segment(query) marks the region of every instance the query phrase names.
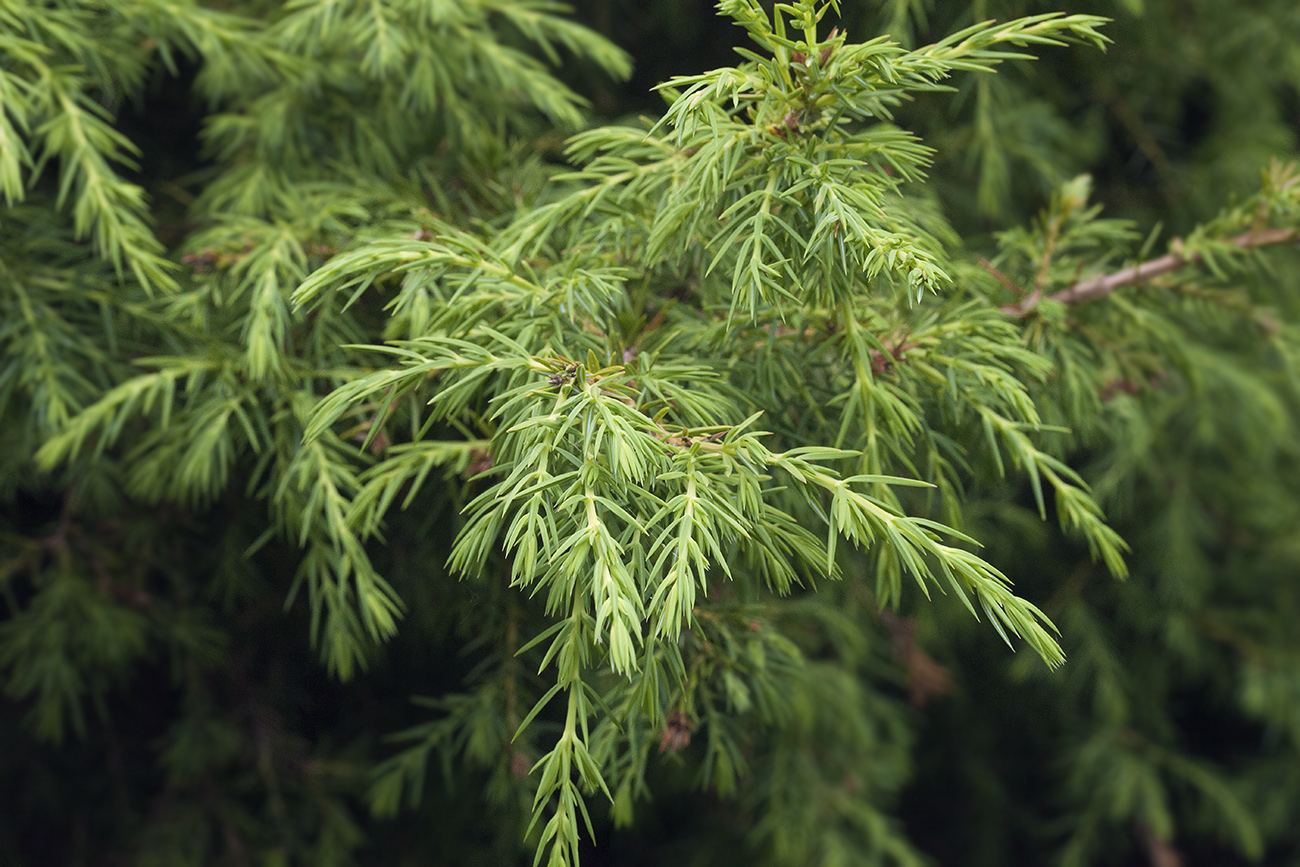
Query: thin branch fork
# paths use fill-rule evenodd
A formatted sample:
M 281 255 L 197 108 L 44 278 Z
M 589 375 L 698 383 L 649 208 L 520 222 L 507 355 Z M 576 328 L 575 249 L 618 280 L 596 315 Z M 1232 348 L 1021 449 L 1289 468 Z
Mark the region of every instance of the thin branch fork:
M 1047 296 L 1051 300 L 1066 304 L 1080 303 L 1100 299 L 1123 287 L 1143 282 L 1200 261 L 1202 256 L 1196 253 L 1185 255 L 1177 250 L 1168 254 L 1113 273 L 1090 278 Z M 1280 244 L 1300 242 L 1300 228 L 1291 227 L 1251 231 L 1230 239 L 1230 243 L 1242 249 L 1249 249 Z M 1023 301 L 1002 307 L 1003 312 L 1020 317 L 1027 316 L 1039 300 L 1031 295 Z

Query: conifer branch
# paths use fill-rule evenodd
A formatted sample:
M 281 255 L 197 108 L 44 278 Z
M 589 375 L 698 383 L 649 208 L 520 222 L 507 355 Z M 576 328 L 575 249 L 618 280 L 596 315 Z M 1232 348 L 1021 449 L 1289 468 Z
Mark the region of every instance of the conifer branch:
M 1205 255 L 1199 251 L 1181 252 L 1181 243 L 1175 243 L 1173 252 L 1119 271 L 1090 278 L 1047 296 L 1049 300 L 1065 304 L 1075 304 L 1101 299 L 1119 289 L 1170 273 L 1203 260 Z M 1300 243 L 1300 228 L 1290 227 L 1250 231 L 1231 238 L 1225 242 L 1243 250 L 1290 243 Z M 1023 301 L 1001 307 L 1004 313 L 1023 318 L 1031 314 L 1040 299 L 1038 293 L 1033 293 Z
M 1100 218 L 1087 175 L 1065 182 L 1036 222 L 1002 231 L 986 278 L 961 256 L 963 212 L 932 147 L 960 143 L 984 169 L 972 207 L 1011 203 L 1013 165 L 1054 177 L 1070 125 L 1042 113 L 1029 76 L 980 86 L 974 128 L 948 112 L 927 131 L 922 100 L 895 119 L 896 107 L 1049 45 L 1106 43 L 1100 17 L 1051 14 L 973 26 L 916 50 L 888 37 L 850 41 L 837 0 L 723 0 L 717 5 L 750 35 L 735 65 L 669 81 L 661 120 L 589 129 L 569 140 L 566 174 L 551 159 L 562 130 L 585 127 L 584 96 L 546 71 L 567 58 L 625 76 L 627 56 L 548 0 L 295 0 L 273 14 L 258 0 L 230 0 L 216 13 L 191 0 L 0 0 L 0 515 L 0 691 L 42 739 L 99 734 L 100 717 L 167 689 L 160 711 L 161 760 L 128 777 L 140 801 L 88 827 L 116 828 L 104 857 L 201 867 L 219 853 L 182 856 L 156 840 L 227 841 L 226 860 L 346 862 L 362 847 L 413 846 L 353 822 L 349 796 L 367 771 L 377 816 L 420 805 L 436 767 L 466 795 L 436 800 L 427 828 L 491 827 L 492 855 L 453 845 L 466 861 L 511 862 L 512 839 L 550 867 L 576 867 L 583 837 L 604 836 L 604 799 L 621 827 L 688 787 L 710 791 L 709 815 L 743 817 L 746 864 L 914 864 L 922 857 L 887 813 L 915 740 L 884 644 L 887 630 L 917 703 L 948 688 L 1010 686 L 974 649 L 960 612 L 1027 653 L 1009 667 L 1017 697 L 1034 688 L 1071 722 L 1065 805 L 1080 809 L 1062 865 L 1092 863 L 1096 842 L 1143 821 L 1171 848 L 1184 790 L 1255 859 L 1288 830 L 1255 829 L 1253 793 L 1166 737 L 1162 706 L 1202 661 L 1245 660 L 1238 710 L 1283 732 L 1295 728 L 1296 672 L 1254 618 L 1197 609 L 1206 600 L 1276 606 L 1230 537 L 1247 534 L 1277 574 L 1293 565 L 1296 391 L 1300 352 L 1293 274 L 1252 274 L 1256 248 L 1299 242 L 1300 180 L 1288 166 L 1267 170 L 1263 190 L 1154 257 L 1124 221 Z M 171 99 L 145 85 L 192 68 L 211 172 L 172 176 L 153 130 L 126 138 L 128 100 L 159 109 Z M 1115 295 L 1097 320 L 1058 328 L 1067 307 L 1194 264 L 1219 278 L 1211 288 Z M 923 0 L 882 0 L 930 40 L 958 25 Z M 370 730 L 402 716 L 407 688 L 435 690 L 389 754 Z M 190 213 L 155 239 L 146 202 L 180 186 Z M 310 641 L 335 679 L 382 677 L 320 691 L 301 650 Z M 1223 620 L 1257 631 L 1255 651 L 1196 625 Z M 435 666 L 454 650 L 464 659 L 418 682 L 422 649 Z M 130 729 L 117 729 L 127 754 L 155 755 Z M 1091 580 L 1087 556 L 1130 584 Z M 1122 398 L 1177 375 L 1187 387 Z M 1223 307 L 1272 327 L 1265 342 Z M 208 824 L 192 833 L 174 817 L 189 811 Z M 689 764 L 694 781 L 655 765 Z

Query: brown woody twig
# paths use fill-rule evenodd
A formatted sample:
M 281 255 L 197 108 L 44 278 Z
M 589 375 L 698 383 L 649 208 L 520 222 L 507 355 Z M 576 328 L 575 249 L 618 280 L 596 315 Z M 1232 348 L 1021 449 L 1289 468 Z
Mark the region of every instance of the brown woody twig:
M 1200 253 L 1183 254 L 1176 243 L 1174 252 L 1113 273 L 1090 278 L 1047 296 L 1051 300 L 1066 304 L 1080 303 L 1100 299 L 1123 287 L 1143 282 L 1200 261 Z M 1286 243 L 1300 242 L 1300 228 L 1275 228 L 1248 232 L 1229 239 L 1231 243 L 1243 250 Z M 1032 296 L 1024 301 L 1002 307 L 1002 312 L 1019 317 L 1028 316 L 1037 301 Z

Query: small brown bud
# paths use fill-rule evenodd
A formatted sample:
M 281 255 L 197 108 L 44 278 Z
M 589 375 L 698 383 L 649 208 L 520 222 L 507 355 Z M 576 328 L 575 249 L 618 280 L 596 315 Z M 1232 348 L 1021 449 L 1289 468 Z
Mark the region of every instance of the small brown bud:
M 682 711 L 674 711 L 667 716 L 665 726 L 660 735 L 660 752 L 674 753 L 690 744 L 691 740 L 691 733 L 696 726 Z
M 182 263 L 189 266 L 197 273 L 207 273 L 211 271 L 218 262 L 218 254 L 213 250 L 205 250 L 196 254 L 187 254 L 181 258 Z
M 465 473 L 467 477 L 472 477 L 487 471 L 493 467 L 493 456 L 488 452 L 477 449 L 473 449 L 470 453 L 471 462 L 467 467 Z
M 530 771 L 530 763 L 528 757 L 516 749 L 511 751 L 510 762 L 510 771 L 513 776 L 521 779 L 527 777 Z
M 823 68 L 832 54 L 835 48 L 834 44 L 830 44 L 823 47 L 819 53 L 819 66 Z M 827 36 L 828 41 L 833 40 L 838 34 L 838 28 L 834 27 Z

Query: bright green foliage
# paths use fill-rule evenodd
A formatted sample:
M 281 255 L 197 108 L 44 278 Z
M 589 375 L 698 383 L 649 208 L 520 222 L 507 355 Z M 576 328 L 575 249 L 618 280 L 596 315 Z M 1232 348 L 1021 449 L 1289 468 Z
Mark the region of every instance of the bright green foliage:
M 1276 763 L 1297 758 L 1295 642 L 1278 615 L 1296 602 L 1273 576 L 1295 566 L 1294 502 L 1297 335 L 1288 245 L 1300 237 L 1300 174 L 1281 160 L 1257 162 L 1258 189 L 1168 245 L 1100 212 L 1087 174 L 1069 178 L 1051 157 L 1002 148 L 1018 116 L 995 73 L 1041 52 L 1074 59 L 1109 47 L 1105 18 L 1047 11 L 1001 22 L 953 22 L 955 32 L 920 48 L 929 5 L 883 2 L 898 39 L 838 30 L 835 0 L 718 3 L 748 40 L 739 65 L 667 81 L 662 118 L 593 126 L 557 66 L 626 76 L 626 55 L 543 0 L 298 0 L 260 15 L 155 1 L 106 4 L 0 2 L 0 181 L 6 200 L 0 244 L 0 403 L 6 507 L 0 671 L 32 737 L 58 745 L 112 724 L 146 668 L 174 706 L 156 715 L 150 784 L 114 780 L 119 800 L 165 795 L 95 820 L 138 863 L 368 863 L 367 846 L 389 858 L 578 865 L 581 840 L 628 827 L 692 788 L 717 794 L 751 864 L 923 864 L 926 858 L 892 813 L 919 737 L 899 686 L 919 705 L 959 684 L 950 713 L 972 732 L 1029 728 L 1032 752 L 1061 731 L 1069 763 L 1053 772 L 1068 831 L 1054 839 L 1062 864 L 1100 863 L 1130 833 L 1153 859 L 1186 835 L 1213 833 L 1246 858 L 1295 844 L 1284 815 L 1300 801 L 1300 780 Z M 154 76 L 196 66 L 207 166 L 168 191 L 189 207 L 176 251 L 156 240 L 115 113 Z M 1215 679 L 1283 743 L 1229 774 L 1178 742 L 1167 704 L 1198 678 Z M 960 141 L 980 168 L 975 210 L 1007 214 L 1011 165 L 1026 158 L 1054 188 L 1037 218 L 987 240 L 952 228 L 941 145 Z M 904 125 L 934 126 L 934 108 L 975 89 L 974 111 L 927 144 Z M 743 857 L 707 824 L 686 830 L 700 864 Z M 377 817 L 416 816 L 405 837 L 361 818 L 360 803 Z M 22 502 L 54 503 L 50 522 L 22 515 Z
M 1300 26 L 1300 10 L 1288 0 L 1255 0 L 1240 4 L 1154 0 L 1105 0 L 1053 3 L 1048 0 L 977 0 L 967 3 L 874 0 L 844 7 L 851 28 L 880 28 L 908 46 L 942 35 L 972 20 L 1055 11 L 1081 11 L 1113 17 L 1104 32 L 1113 41 L 1108 52 L 1044 53 L 1034 66 L 1017 65 L 996 76 L 982 76 L 959 83 L 956 99 L 926 100 L 908 113 L 908 121 L 944 154 L 945 164 L 936 176 L 953 216 L 1017 219 L 1032 212 L 1051 190 L 1081 171 L 1105 172 L 1107 204 L 1143 218 L 1146 227 L 1161 221 L 1182 233 L 1223 206 L 1225 190 L 1241 194 L 1257 183 L 1259 169 L 1279 154 L 1295 154 L 1294 93 L 1300 86 L 1300 65 L 1293 49 Z

